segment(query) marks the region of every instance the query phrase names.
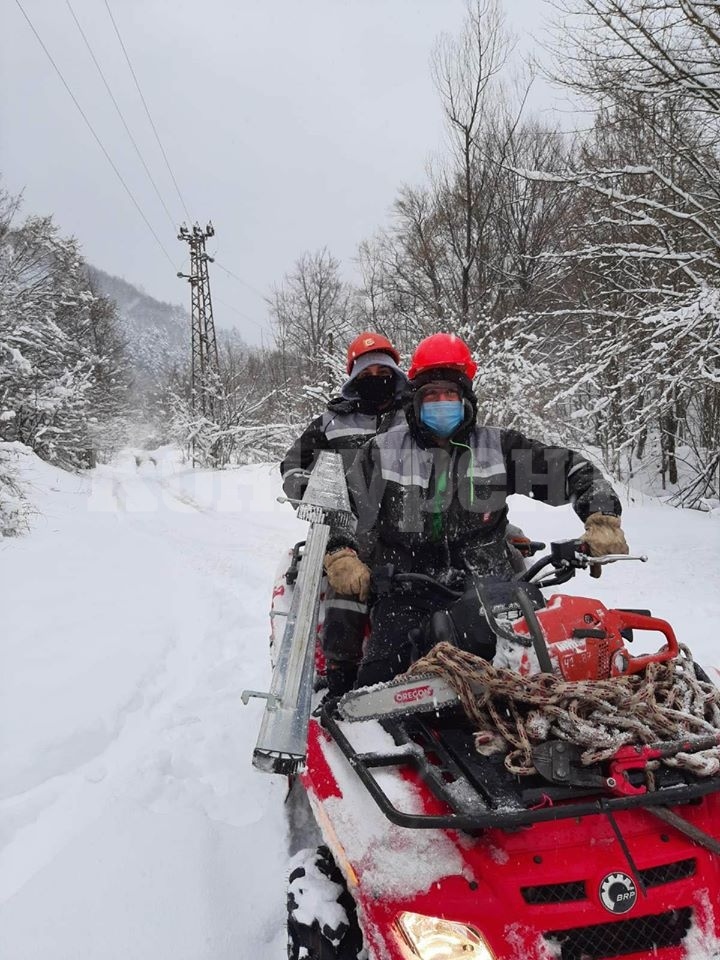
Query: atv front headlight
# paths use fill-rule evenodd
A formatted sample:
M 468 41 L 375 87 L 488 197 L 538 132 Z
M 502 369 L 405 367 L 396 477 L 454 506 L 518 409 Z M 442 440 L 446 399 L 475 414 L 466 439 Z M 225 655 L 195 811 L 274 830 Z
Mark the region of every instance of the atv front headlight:
M 407 944 L 413 952 L 411 955 L 422 960 L 478 960 L 495 960 L 494 956 L 478 931 L 464 924 L 410 912 L 403 912 L 398 916 L 397 925 Z

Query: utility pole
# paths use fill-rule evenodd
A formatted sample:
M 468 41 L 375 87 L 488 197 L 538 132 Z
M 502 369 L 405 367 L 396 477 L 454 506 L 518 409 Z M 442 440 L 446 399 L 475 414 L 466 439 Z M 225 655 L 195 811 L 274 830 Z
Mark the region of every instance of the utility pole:
M 178 272 L 177 276 L 188 280 L 191 290 L 191 402 L 193 415 L 199 413 L 208 420 L 218 422 L 219 413 L 219 361 L 213 314 L 208 271 L 208 263 L 214 260 L 207 254 L 205 246 L 207 238 L 214 236 L 214 228 L 210 222 L 203 231 L 196 222 L 190 231 L 184 224 L 179 228 L 178 239 L 187 242 L 190 248 L 190 274 Z M 195 445 L 193 441 L 193 462 L 195 462 Z

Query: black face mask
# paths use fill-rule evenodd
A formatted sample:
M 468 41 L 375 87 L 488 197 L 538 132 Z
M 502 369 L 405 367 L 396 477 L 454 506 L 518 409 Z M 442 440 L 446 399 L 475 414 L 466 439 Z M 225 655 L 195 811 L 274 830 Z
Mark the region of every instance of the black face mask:
M 356 392 L 361 401 L 365 404 L 380 406 L 392 399 L 395 391 L 394 376 L 367 376 L 356 380 L 355 383 Z

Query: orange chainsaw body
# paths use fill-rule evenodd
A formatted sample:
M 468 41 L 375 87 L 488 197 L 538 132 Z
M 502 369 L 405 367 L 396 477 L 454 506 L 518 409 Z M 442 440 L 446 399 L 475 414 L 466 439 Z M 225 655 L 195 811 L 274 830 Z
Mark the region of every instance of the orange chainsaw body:
M 606 679 L 611 677 L 636 673 L 644 669 L 652 662 L 662 663 L 678 656 L 678 643 L 672 627 L 664 620 L 633 611 L 610 609 L 596 599 L 564 595 L 553 595 L 549 599 L 546 607 L 537 611 L 537 616 L 554 668 L 565 680 L 574 681 Z M 656 653 L 639 656 L 631 655 L 626 645 L 630 630 L 658 632 L 664 636 L 665 644 Z M 531 634 L 524 618 L 515 621 L 514 632 L 523 635 Z

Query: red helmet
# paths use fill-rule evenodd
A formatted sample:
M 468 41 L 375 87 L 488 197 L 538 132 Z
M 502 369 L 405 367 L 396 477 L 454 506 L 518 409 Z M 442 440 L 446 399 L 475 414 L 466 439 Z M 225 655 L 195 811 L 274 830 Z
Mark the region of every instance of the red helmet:
M 364 354 L 375 351 L 387 353 L 392 357 L 396 364 L 399 363 L 399 353 L 388 339 L 382 335 L 371 331 L 365 331 L 357 336 L 348 346 L 347 355 L 347 373 L 350 374 L 354 363 L 357 358 Z
M 469 349 L 465 342 L 455 335 L 446 333 L 437 333 L 426 338 L 420 342 L 414 353 L 408 375 L 410 380 L 434 368 L 449 368 L 459 370 L 472 381 L 477 370 L 477 364 L 473 359 Z

